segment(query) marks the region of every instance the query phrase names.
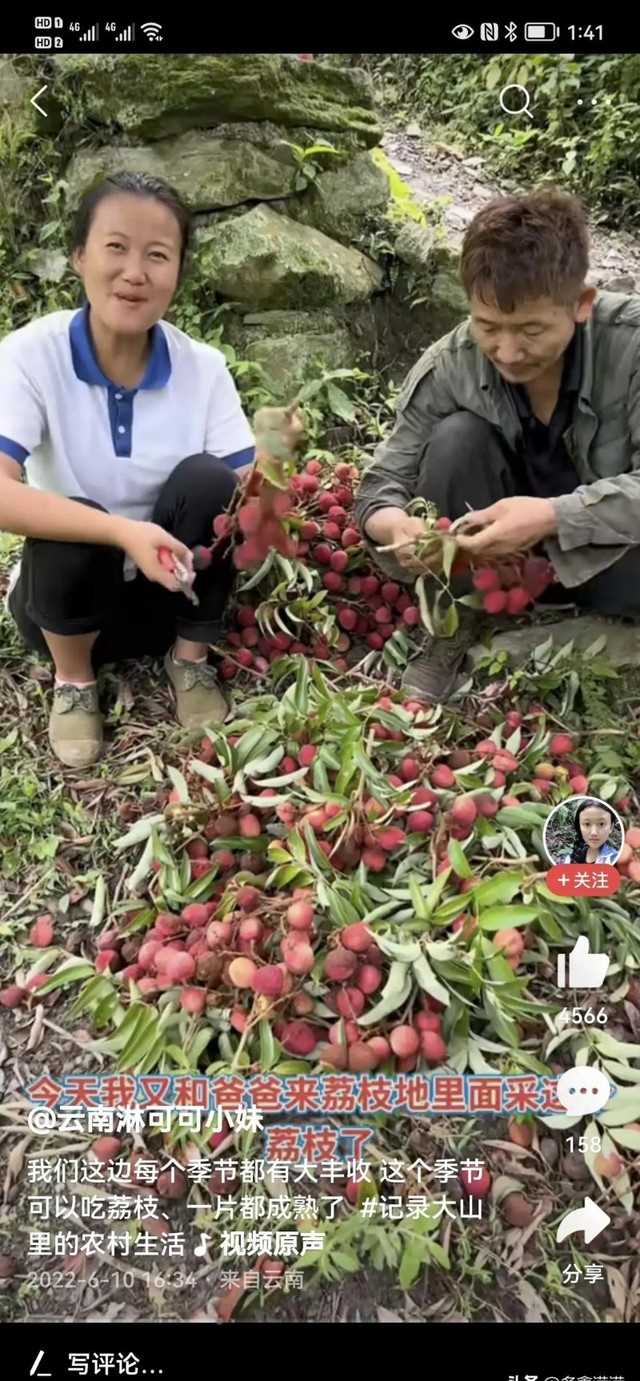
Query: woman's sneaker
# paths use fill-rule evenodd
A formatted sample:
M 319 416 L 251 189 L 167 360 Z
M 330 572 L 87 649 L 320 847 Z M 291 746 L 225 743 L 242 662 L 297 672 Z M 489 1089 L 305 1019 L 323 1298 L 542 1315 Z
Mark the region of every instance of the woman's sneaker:
M 64 683 L 55 686 L 52 707 L 49 720 L 49 740 L 54 753 L 60 762 L 69 767 L 85 768 L 93 763 L 100 757 L 103 746 L 103 721 L 99 710 L 97 685 L 93 683 L 83 687 Z
M 223 722 L 228 712 L 228 705 L 220 689 L 215 668 L 206 661 L 194 663 L 180 659 L 175 660 L 172 648 L 165 656 L 165 669 L 174 694 L 178 722 L 184 728 L 194 730 Z

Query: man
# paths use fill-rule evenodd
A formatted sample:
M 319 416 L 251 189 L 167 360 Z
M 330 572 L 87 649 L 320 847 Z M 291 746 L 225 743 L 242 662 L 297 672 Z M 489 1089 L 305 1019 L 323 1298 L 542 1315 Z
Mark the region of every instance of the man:
M 356 502 L 356 516 L 370 553 L 386 574 L 412 582 L 418 572 L 411 543 L 423 525 L 405 510 L 418 495 L 434 503 L 440 514 L 454 519 L 473 509 L 476 534 L 459 537 L 460 545 L 480 562 L 541 545 L 574 602 L 606 615 L 640 614 L 640 299 L 587 288 L 588 231 L 580 202 L 556 189 L 542 189 L 526 196 L 501 198 L 487 205 L 470 223 L 462 247 L 461 278 L 470 303 L 470 318 L 426 350 L 400 389 L 396 426 L 363 475 Z M 404 687 L 428 701 L 445 702 L 453 692 L 467 651 L 478 636 L 481 617 L 460 605 L 461 625 L 453 639 L 432 638 L 404 674 Z M 398 553 L 377 554 L 377 547 L 408 541 Z

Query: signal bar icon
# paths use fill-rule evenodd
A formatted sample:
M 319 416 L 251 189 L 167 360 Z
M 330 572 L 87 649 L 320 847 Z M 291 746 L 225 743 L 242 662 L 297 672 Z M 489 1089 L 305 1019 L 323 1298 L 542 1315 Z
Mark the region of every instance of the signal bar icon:
M 99 35 L 99 26 L 95 24 L 81 35 L 79 41 L 85 43 L 93 43 L 97 42 Z
M 135 31 L 135 26 L 132 24 L 118 34 L 115 41 L 119 43 L 128 43 L 134 41 Z

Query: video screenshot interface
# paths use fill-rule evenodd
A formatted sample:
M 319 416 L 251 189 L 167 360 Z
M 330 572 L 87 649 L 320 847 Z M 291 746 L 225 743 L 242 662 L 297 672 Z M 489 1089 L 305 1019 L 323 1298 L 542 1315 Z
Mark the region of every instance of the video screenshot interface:
M 507 1381 L 630 1381 L 640 1291 L 640 53 L 606 14 L 551 22 L 431 19 L 427 52 L 245 52 L 209 19 L 98 12 L 8 16 L 0 67 L 0 1317 L 17 1377 L 182 1376 L 190 1352 L 202 1366 L 216 1344 L 263 1323 L 368 1336 L 385 1322 L 440 1331 L 443 1375 Z M 317 47 L 339 36 L 329 17 L 308 27 Z

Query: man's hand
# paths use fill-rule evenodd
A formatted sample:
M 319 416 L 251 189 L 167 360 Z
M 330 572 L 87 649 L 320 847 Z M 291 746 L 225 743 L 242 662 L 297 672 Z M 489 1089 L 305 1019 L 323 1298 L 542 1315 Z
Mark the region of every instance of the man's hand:
M 530 548 L 557 530 L 557 522 L 552 503 L 546 499 L 524 496 L 501 499 L 486 509 L 469 512 L 469 525 L 483 529 L 474 535 L 464 536 L 464 525 L 456 530 L 456 538 L 461 548 L 475 555 L 490 557 L 510 555 Z
M 398 547 L 392 553 L 399 564 L 408 571 L 419 574 L 425 570 L 425 563 L 416 561 L 415 550 L 415 539 L 425 536 L 425 528 L 422 520 L 409 515 L 401 509 L 390 508 L 379 510 L 371 516 L 366 525 L 367 536 L 379 547 Z
M 191 551 L 180 541 L 160 526 L 149 522 L 130 520 L 121 520 L 122 525 L 119 529 L 118 543 L 147 578 L 162 585 L 171 592 L 178 592 L 181 587 L 174 574 L 160 563 L 159 552 L 163 547 L 178 558 L 191 576 L 193 576 L 193 563 Z

